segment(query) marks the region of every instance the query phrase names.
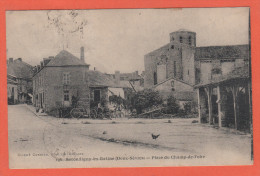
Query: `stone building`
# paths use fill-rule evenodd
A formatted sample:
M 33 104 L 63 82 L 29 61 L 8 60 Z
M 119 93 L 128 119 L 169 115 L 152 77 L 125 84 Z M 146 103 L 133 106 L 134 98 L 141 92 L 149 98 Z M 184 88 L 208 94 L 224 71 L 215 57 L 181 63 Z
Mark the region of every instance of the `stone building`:
M 8 101 L 10 104 L 23 103 L 28 103 L 31 101 L 32 93 L 32 85 L 33 67 L 22 60 L 22 58 L 19 58 L 15 60 L 12 59 L 14 58 L 9 58 L 9 60 L 7 60 L 7 80 L 8 80 L 7 84 L 8 88 Z
M 64 108 L 72 106 L 73 98 L 74 96 L 78 101 L 78 106 L 84 107 L 89 113 L 91 107 L 96 106 L 100 103 L 108 102 L 110 95 L 117 95 L 123 98 L 127 98 L 126 92 L 132 88 L 129 82 L 121 81 L 110 75 L 93 70 L 89 70 L 89 65 L 85 63 L 83 54 L 85 50 L 81 48 L 81 55 L 80 59 L 68 52 L 64 50 L 62 51 L 54 57 L 44 58 L 40 65 L 36 66 L 34 69 L 33 84 L 34 106 L 41 108 L 48 112 L 54 110 L 58 108 Z
M 118 85 L 130 86 L 131 87 L 135 90 L 138 91 L 142 90 L 144 85 L 144 79 L 142 75 L 139 75 L 138 71 L 133 72 L 129 73 L 122 73 L 119 71 L 115 71 L 115 74 L 107 74 L 110 76 L 114 79 L 115 79 L 115 83 Z
M 45 109 L 46 111 L 50 111 L 52 108 L 63 107 L 71 106 L 72 101 L 72 97 L 80 97 L 79 102 L 87 108 L 89 105 L 89 95 L 86 93 L 89 92 L 85 76 L 87 71 L 89 70 L 89 65 L 84 62 L 84 56 L 80 59 L 68 52 L 63 50 L 54 57 L 44 58 L 40 65 L 37 65 L 34 69 L 33 84 L 34 106 Z
M 130 85 L 129 84 L 125 84 L 121 82 L 119 82 L 110 75 L 102 73 L 98 71 L 94 71 L 90 70 L 91 71 L 86 72 L 86 77 L 90 92 L 89 91 L 90 96 L 90 100 L 92 104 L 93 102 L 92 106 L 96 106 L 99 103 L 103 104 L 105 102 L 109 103 L 109 97 L 113 95 L 116 95 L 122 97 L 120 98 L 126 99 L 127 97 L 127 91 L 130 89 L 132 89 Z M 107 104 L 103 105 L 106 106 Z
M 17 83 L 18 85 L 17 79 L 16 77 L 8 74 L 7 77 L 7 83 L 8 99 L 8 104 L 16 104 L 18 101 L 18 94 Z
M 194 85 L 218 78 L 219 76 L 227 74 L 234 69 L 242 66 L 248 63 L 249 58 L 248 49 L 248 45 L 218 46 L 196 47 L 196 33 L 181 28 L 180 30 L 170 33 L 170 42 L 167 44 L 149 53 L 144 56 L 145 73 L 144 84 L 144 88 L 151 88 L 168 95 L 175 95 L 177 100 L 177 94 L 185 94 L 185 92 L 194 95 L 187 99 L 187 101 L 197 101 L 196 94 L 194 90 Z

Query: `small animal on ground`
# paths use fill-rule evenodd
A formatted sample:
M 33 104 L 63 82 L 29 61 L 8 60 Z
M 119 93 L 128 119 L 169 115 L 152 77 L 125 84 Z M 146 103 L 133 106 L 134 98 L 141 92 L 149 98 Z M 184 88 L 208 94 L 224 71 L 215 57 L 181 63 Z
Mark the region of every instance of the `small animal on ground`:
M 106 130 L 105 132 L 104 130 L 103 134 L 107 134 Z
M 156 140 L 160 135 L 161 134 L 156 135 L 152 133 L 151 136 L 152 134 L 152 138 Z

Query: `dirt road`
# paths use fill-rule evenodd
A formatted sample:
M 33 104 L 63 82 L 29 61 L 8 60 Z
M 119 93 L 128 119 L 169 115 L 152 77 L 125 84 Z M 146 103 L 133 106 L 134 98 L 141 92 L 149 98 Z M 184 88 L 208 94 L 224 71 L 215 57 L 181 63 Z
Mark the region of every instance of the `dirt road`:
M 9 152 L 10 168 L 63 168 L 110 167 L 170 166 L 191 165 L 238 165 L 251 164 L 250 156 L 251 152 L 251 142 L 250 135 L 242 134 L 226 129 L 217 129 L 204 125 L 191 123 L 192 119 L 115 119 L 111 120 L 67 119 L 60 119 L 47 116 L 39 116 L 34 113 L 32 107 L 25 105 L 8 106 Z M 151 135 L 152 133 L 156 135 L 161 134 L 157 139 L 153 139 Z

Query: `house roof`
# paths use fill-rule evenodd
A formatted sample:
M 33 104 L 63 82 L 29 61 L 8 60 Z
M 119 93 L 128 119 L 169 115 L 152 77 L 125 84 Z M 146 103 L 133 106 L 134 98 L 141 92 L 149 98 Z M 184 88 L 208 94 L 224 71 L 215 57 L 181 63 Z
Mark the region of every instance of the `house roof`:
M 102 73 L 98 71 L 97 71 L 90 70 L 86 72 L 86 76 L 87 82 L 88 82 L 90 87 L 114 87 L 115 85 L 114 79 L 109 76 L 106 74 Z
M 199 60 L 208 59 L 233 59 L 237 58 L 248 59 L 249 57 L 249 45 L 231 45 L 229 46 L 214 46 L 200 47 L 196 47 L 195 54 L 195 59 Z
M 7 83 L 10 84 L 18 84 L 17 81 L 11 80 L 12 79 L 7 79 Z
M 105 87 L 122 88 L 132 88 L 132 87 L 129 82 L 130 81 L 120 81 L 117 85 L 115 79 L 109 75 L 104 73 L 97 71 L 90 70 L 86 72 L 86 76 L 87 82 L 88 82 L 90 87 Z M 141 86 L 133 85 L 136 90 L 141 90 Z
M 84 62 L 77 57 L 72 54 L 69 52 L 65 50 L 63 50 L 55 56 L 47 65 L 47 67 L 52 66 L 90 66 Z
M 196 88 L 205 86 L 210 85 L 218 84 L 220 83 L 229 82 L 233 80 L 249 79 L 250 77 L 249 70 L 249 66 L 247 65 L 242 66 L 244 67 L 240 67 L 236 68 L 230 72 L 215 79 L 211 80 L 208 82 L 200 84 L 193 86 Z
M 137 74 L 135 73 L 137 72 L 134 72 L 130 73 L 120 73 L 120 77 L 124 77 L 129 79 L 130 80 L 140 80 L 141 78 L 141 76 Z
M 131 83 L 130 85 L 131 80 L 130 82 L 128 81 L 120 81 L 120 83 L 115 86 L 125 88 L 129 88 L 133 89 L 133 87 L 135 91 L 140 91 L 144 89 L 142 86 L 135 84 Z
M 9 62 L 7 65 L 7 74 L 14 76 L 18 78 L 21 78 L 28 79 L 32 78 L 33 74 L 33 67 L 30 65 L 22 61 L 18 60 L 14 60 L 13 62 Z

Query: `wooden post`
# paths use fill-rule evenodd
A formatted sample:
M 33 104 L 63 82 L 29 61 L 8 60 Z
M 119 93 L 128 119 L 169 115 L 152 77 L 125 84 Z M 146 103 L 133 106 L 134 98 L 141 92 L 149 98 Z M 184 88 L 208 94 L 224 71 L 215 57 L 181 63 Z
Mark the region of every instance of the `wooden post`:
M 251 160 L 255 159 L 254 158 L 253 145 L 253 126 L 252 117 L 253 119 L 252 114 L 252 101 L 251 97 L 252 99 L 251 95 L 252 97 L 251 86 L 251 81 L 249 80 L 247 84 L 248 97 L 249 109 L 249 117 L 250 115 L 249 119 L 250 123 L 249 121 L 250 126 L 251 140 Z
M 201 113 L 201 104 L 200 100 L 201 102 L 200 97 L 200 88 L 197 89 L 198 103 L 198 109 L 199 119 L 199 123 L 201 123 L 202 114 Z
M 212 97 L 211 99 L 212 95 L 212 88 L 210 87 L 206 87 L 205 90 L 207 94 L 208 98 L 208 104 L 209 118 L 209 124 L 213 124 L 212 108 Z
M 237 126 L 238 128 L 237 123 L 239 114 L 238 111 L 237 99 L 238 87 L 234 85 L 231 87 L 232 94 L 233 96 L 234 110 L 235 124 L 235 129 L 238 129 Z
M 217 101 L 218 105 L 218 121 L 219 127 L 222 127 L 222 112 L 221 105 L 222 101 L 221 103 L 222 100 L 220 86 L 219 84 L 217 87 L 217 99 L 218 103 Z

